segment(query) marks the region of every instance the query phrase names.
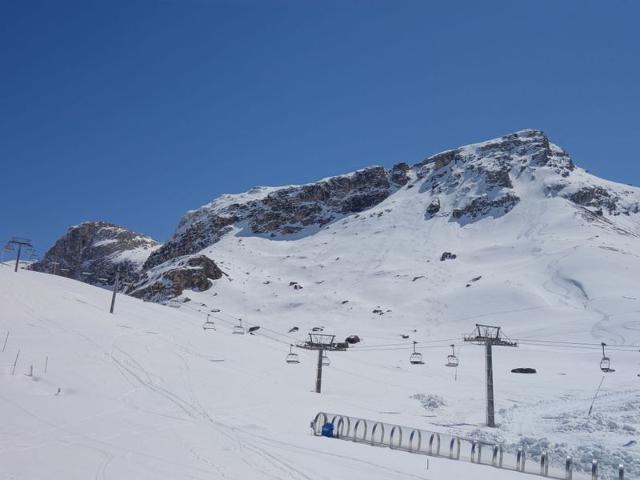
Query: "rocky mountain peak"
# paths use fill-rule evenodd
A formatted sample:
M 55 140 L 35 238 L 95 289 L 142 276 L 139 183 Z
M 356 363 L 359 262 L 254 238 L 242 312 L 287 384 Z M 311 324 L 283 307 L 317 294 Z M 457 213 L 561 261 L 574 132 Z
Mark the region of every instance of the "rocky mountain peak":
M 88 221 L 72 227 L 47 251 L 42 260 L 31 265 L 31 270 L 53 273 L 99 285 L 111 285 L 114 281 L 116 270 L 120 271 L 120 277 L 122 284 L 136 281 L 143 265 L 150 253 L 159 247 L 159 243 L 148 236 L 131 231 L 118 225 L 101 221 Z

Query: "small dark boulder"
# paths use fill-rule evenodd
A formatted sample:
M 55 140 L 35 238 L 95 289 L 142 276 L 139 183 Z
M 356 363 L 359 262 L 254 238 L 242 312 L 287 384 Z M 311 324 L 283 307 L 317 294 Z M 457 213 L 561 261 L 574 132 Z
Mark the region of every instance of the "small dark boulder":
M 295 290 L 299 290 L 303 288 L 298 282 L 292 281 L 289 284 L 289 286 L 292 286 Z
M 248 333 L 253 335 L 255 331 L 259 330 L 260 328 L 260 326 L 254 326 L 247 329 Z
M 457 257 L 457 255 L 450 252 L 444 251 L 446 252 L 443 252 L 440 258 L 440 261 L 451 260 L 456 259 Z
M 437 197 L 432 200 L 427 209 L 427 211 L 428 215 L 432 216 L 439 212 L 441 207 L 439 198 Z
M 360 342 L 361 340 L 359 336 L 355 335 L 349 335 L 345 340 L 346 343 L 351 344 L 356 344 Z
M 295 326 L 293 327 L 287 331 L 289 332 L 287 333 L 292 333 L 297 332 L 299 331 L 299 327 Z

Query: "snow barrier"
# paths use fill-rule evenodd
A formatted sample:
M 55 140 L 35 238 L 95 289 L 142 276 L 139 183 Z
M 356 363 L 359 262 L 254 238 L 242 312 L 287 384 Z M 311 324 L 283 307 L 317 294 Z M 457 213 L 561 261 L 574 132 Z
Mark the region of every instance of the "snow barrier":
M 571 457 L 565 457 L 562 467 L 550 465 L 549 452 L 543 452 L 535 458 L 528 458 L 524 447 L 506 449 L 503 445 L 490 443 L 456 436 L 440 432 L 434 432 L 421 429 L 343 415 L 339 414 L 319 412 L 310 424 L 315 436 L 323 436 L 323 428 L 327 423 L 332 425 L 332 438 L 367 444 L 373 446 L 386 447 L 411 453 L 468 462 L 517 472 L 562 480 L 599 479 L 597 459 L 589 465 L 576 469 Z M 624 480 L 624 468 L 621 463 L 613 475 L 606 475 L 605 478 L 614 478 Z

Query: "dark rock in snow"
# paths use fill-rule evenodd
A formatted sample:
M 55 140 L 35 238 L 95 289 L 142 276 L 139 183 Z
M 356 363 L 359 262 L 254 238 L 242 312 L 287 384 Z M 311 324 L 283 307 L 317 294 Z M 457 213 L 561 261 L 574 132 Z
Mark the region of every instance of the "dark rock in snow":
M 457 257 L 457 255 L 450 252 L 444 251 L 446 252 L 443 252 L 440 258 L 440 261 L 451 260 L 456 259 Z
M 427 211 L 428 215 L 432 216 L 439 212 L 441 207 L 439 198 L 437 197 L 432 200 L 427 209 Z
M 519 202 L 520 198 L 513 193 L 508 193 L 495 199 L 490 199 L 487 197 L 477 197 L 461 208 L 457 208 L 452 211 L 452 217 L 457 220 L 467 218 L 474 218 L 494 213 L 493 216 L 500 216 L 507 213 Z
M 349 335 L 345 340 L 346 343 L 351 344 L 356 344 L 360 342 L 361 340 L 359 336 L 355 335 Z
M 153 269 L 145 273 L 147 277 L 135 285 L 127 292 L 133 296 L 150 300 L 159 301 L 181 295 L 184 290 L 204 291 L 209 289 L 212 285 L 211 280 L 220 279 L 224 274 L 215 263 L 216 262 L 203 255 L 175 259 L 168 269 Z

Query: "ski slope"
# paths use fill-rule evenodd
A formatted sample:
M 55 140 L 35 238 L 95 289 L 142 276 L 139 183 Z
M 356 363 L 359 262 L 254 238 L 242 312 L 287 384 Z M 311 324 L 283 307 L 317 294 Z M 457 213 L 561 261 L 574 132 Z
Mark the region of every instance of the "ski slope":
M 344 403 L 348 393 L 340 391 L 352 381 L 347 374 L 327 372 L 327 395 L 320 396 L 311 392 L 313 371 L 310 357 L 297 369 L 283 364 L 283 350 L 266 337 L 231 335 L 231 329 L 221 325 L 216 332 L 203 332 L 201 315 L 119 296 L 116 315 L 107 314 L 110 292 L 71 280 L 24 270 L 15 273 L 5 265 L 0 266 L 1 329 L 10 332 L 2 359 L 0 478 L 13 479 L 126 479 L 213 479 L 441 478 L 442 472 L 450 470 L 449 462 L 432 462 L 428 472 L 423 457 L 310 436 L 309 422 L 318 409 L 329 407 L 365 412 L 378 407 L 363 394 Z M 14 376 L 10 374 L 18 349 L 20 354 Z M 464 472 L 468 465 L 456 465 L 453 470 Z M 33 364 L 33 377 L 26 376 Z
M 477 319 L 431 325 L 423 319 L 386 315 L 366 320 L 322 314 L 321 307 L 310 302 L 307 315 L 294 312 L 301 307 L 289 305 L 273 316 L 253 308 L 251 314 L 235 304 L 247 324 L 264 325 L 256 335 L 233 335 L 230 306 L 216 313 L 217 331 L 202 330 L 206 308 L 197 302 L 230 296 L 224 289 L 244 282 L 234 277 L 215 292 L 205 292 L 177 309 L 119 295 L 115 315 L 108 314 L 109 291 L 60 277 L 22 270 L 17 273 L 5 265 L 0 267 L 0 335 L 10 332 L 2 360 L 2 423 L 0 471 L 2 478 L 24 479 L 57 478 L 330 479 L 447 478 L 454 474 L 475 478 L 517 478 L 518 474 L 433 458 L 428 471 L 423 456 L 310 436 L 309 422 L 317 411 L 325 410 L 466 435 L 498 435 L 510 443 L 524 438 L 534 451 L 545 438 L 565 444 L 558 449 L 590 455 L 627 453 L 628 473 L 635 467 L 637 447 L 626 449 L 620 445 L 634 439 L 638 426 L 636 376 L 638 352 L 616 351 L 611 354 L 617 372 L 607 377 L 593 415 L 587 420 L 585 413 L 601 375 L 597 369 L 598 351 L 528 346 L 497 351 L 495 359 L 499 430 L 483 430 L 482 348 L 462 346 L 456 381 L 452 370 L 443 366 L 448 347 L 440 341 L 423 347 L 426 366 L 411 366 L 407 362 L 409 351 L 374 346 L 400 342 L 394 332 L 411 332 L 412 338 L 454 338 Z M 365 340 L 350 351 L 332 355 L 332 366 L 325 368 L 323 395 L 313 393 L 316 355 L 300 350 L 301 365 L 285 365 L 288 340 L 303 339 L 305 328 L 320 322 L 336 334 L 358 333 Z M 534 309 L 527 305 L 513 309 L 519 319 L 547 315 L 550 307 Z M 519 376 L 507 373 L 512 366 L 537 366 L 539 375 Z M 445 404 L 432 410 L 419 400 L 440 397 Z M 570 318 L 551 332 L 560 337 L 576 319 Z M 527 332 L 515 319 L 508 324 L 508 334 Z M 287 331 L 294 322 L 302 328 L 297 337 L 288 337 Z M 474 315 L 479 319 L 493 305 L 489 303 Z M 297 278 L 306 286 L 295 294 L 308 292 L 307 278 Z M 9 373 L 20 349 L 15 375 Z M 502 307 L 500 320 L 512 318 Z M 368 270 L 373 278 L 382 265 Z M 527 335 L 539 333 L 532 324 Z M 558 294 L 560 305 L 569 297 Z M 26 376 L 32 364 L 34 377 Z M 384 305 L 381 289 L 376 294 Z

